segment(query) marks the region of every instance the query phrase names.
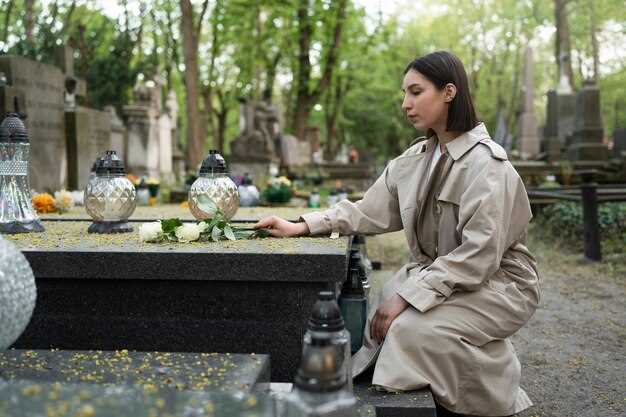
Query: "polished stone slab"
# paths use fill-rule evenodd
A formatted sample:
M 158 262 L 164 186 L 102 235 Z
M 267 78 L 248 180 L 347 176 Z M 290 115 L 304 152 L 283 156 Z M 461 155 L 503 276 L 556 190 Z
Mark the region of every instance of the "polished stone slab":
M 18 350 L 12 349 L 0 352 L 0 378 L 9 381 L 27 380 L 34 382 L 88 383 L 135 386 L 150 390 L 167 389 L 205 391 L 248 391 L 258 390 L 259 386 L 269 383 L 270 375 L 270 358 L 266 355 L 203 353 L 190 353 L 115 351 Z
M 145 417 L 186 416 L 190 417 L 239 416 L 279 417 L 276 412 L 277 406 L 276 401 L 269 395 L 253 393 L 243 393 L 191 391 L 180 391 L 167 389 L 78 383 L 52 383 L 48 382 L 34 383 L 30 381 L 6 382 L 0 380 L 0 416 L 15 417 Z M 294 415 L 289 413 L 288 405 L 282 405 L 280 409 L 286 412 L 280 416 Z

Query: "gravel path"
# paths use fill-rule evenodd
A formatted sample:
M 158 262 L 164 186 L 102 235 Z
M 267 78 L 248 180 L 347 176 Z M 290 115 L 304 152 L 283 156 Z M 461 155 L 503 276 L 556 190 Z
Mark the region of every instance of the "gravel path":
M 623 255 L 600 265 L 582 264 L 580 255 L 568 255 L 543 247 L 544 251 L 537 251 L 540 270 L 543 275 L 542 300 L 539 308 L 529 323 L 512 338 L 523 366 L 522 384 L 536 405 L 520 414 L 519 417 L 625 417 L 626 413 L 626 304 L 625 292 L 626 274 L 623 269 L 626 263 Z

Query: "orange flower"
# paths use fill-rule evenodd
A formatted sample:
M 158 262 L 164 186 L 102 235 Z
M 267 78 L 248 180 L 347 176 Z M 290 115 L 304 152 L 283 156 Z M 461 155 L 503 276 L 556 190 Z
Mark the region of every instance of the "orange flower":
M 180 207 L 183 208 L 188 208 L 189 206 L 188 201 L 184 201 L 180 203 Z
M 32 197 L 32 202 L 33 206 L 38 213 L 51 213 L 56 211 L 55 201 L 53 196 L 47 193 L 40 193 L 42 194 L 37 194 Z

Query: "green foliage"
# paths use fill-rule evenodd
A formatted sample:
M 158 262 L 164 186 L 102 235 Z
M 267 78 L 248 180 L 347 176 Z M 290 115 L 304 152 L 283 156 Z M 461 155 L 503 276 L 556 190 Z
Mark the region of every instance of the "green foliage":
M 575 202 L 560 202 L 544 208 L 538 214 L 536 220 L 539 226 L 537 230 L 543 237 L 564 243 L 576 250 L 581 250 L 583 246 L 583 217 L 582 204 Z M 604 250 L 609 252 L 622 253 L 626 244 L 626 203 L 601 203 L 598 209 L 598 221 L 600 229 L 600 234 Z
M 166 219 L 161 221 L 161 228 L 164 234 L 168 235 L 170 234 L 174 234 L 176 228 L 182 226 L 182 221 L 178 218 L 173 218 L 169 219 Z
M 458 55 L 465 64 L 479 116 L 493 133 L 498 110 L 504 112 L 509 131 L 515 132 L 516 114 L 520 106 L 523 49 L 530 44 L 534 49 L 536 109 L 540 122 L 545 111 L 545 92 L 558 84 L 554 52 L 554 2 L 542 0 L 424 0 L 415 11 L 405 5 L 388 15 L 379 15 L 351 0 L 348 5 L 339 52 L 333 68 L 333 76 L 324 94 L 314 104 L 308 124 L 320 128 L 322 143 L 335 131 L 335 148 L 342 144 L 353 144 L 383 161 L 400 153 L 413 138 L 418 135 L 402 115 L 400 88 L 404 67 L 415 57 L 439 49 L 447 49 Z M 24 55 L 47 63 L 55 63 L 56 47 L 69 43 L 75 48 L 75 72 L 88 83 L 88 105 L 99 108 L 112 104 L 119 109 L 130 102 L 132 88 L 141 73 L 147 80 L 159 74 L 166 78 L 166 88 L 176 91 L 181 115 L 185 114 L 185 87 L 183 81 L 181 21 L 180 3 L 172 0 L 157 0 L 146 2 L 116 1 L 120 16 L 110 17 L 97 7 L 100 2 L 65 0 L 34 2 L 32 36 L 27 37 L 25 0 L 0 0 L 0 54 Z M 299 71 L 298 3 L 283 0 L 255 1 L 210 1 L 202 22 L 198 22 L 202 1 L 193 1 L 199 33 L 200 106 L 207 139 L 221 129 L 226 140 L 224 151 L 228 153 L 228 143 L 239 134 L 237 97 L 261 100 L 267 93 L 283 112 L 283 129 L 288 133 L 293 114 Z M 625 41 L 626 10 L 622 0 L 568 0 L 567 4 L 575 86 L 580 87 L 583 77 L 590 77 L 593 65 L 592 30 L 593 26 L 602 53 L 599 81 L 606 134 L 626 123 L 625 100 L 622 87 L 626 82 L 626 64 L 618 46 Z M 333 38 L 337 1 L 313 0 L 308 3 L 312 32 L 310 54 L 312 73 L 307 87 L 311 91 L 318 85 Z M 184 139 L 187 120 L 183 116 L 177 125 Z M 206 147 L 216 145 L 207 140 Z
M 269 185 L 262 193 L 262 198 L 268 202 L 273 203 L 286 203 L 290 201 L 293 195 L 291 188 L 285 185 Z

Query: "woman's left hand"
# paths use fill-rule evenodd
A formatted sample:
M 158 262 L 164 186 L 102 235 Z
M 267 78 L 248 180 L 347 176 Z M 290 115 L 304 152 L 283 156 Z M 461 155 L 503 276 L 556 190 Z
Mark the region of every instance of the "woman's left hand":
M 382 303 L 378 308 L 373 318 L 370 323 L 370 334 L 373 339 L 379 343 L 382 343 L 393 320 L 409 306 L 409 305 L 402 297 L 395 293 L 390 299 Z

